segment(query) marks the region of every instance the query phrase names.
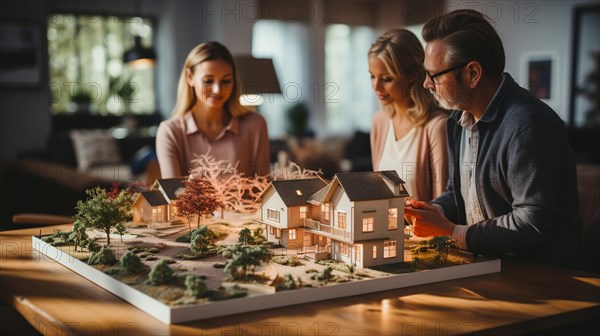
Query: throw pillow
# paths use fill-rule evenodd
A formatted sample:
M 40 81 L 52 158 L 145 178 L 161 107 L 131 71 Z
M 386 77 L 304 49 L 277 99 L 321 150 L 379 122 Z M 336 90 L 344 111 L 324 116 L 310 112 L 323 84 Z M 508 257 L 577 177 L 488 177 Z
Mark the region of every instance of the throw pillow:
M 106 130 L 73 130 L 70 134 L 72 139 L 79 168 L 84 169 L 92 165 L 115 164 L 122 162 L 122 159 L 119 151 L 117 142 L 110 131 Z

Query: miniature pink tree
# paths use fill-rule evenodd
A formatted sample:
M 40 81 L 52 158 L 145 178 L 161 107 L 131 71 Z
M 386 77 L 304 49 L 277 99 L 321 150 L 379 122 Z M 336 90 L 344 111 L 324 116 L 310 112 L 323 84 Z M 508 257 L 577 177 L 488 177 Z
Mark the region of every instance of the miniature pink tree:
M 192 162 L 195 167 L 190 172 L 191 176 L 197 177 L 201 177 L 211 182 L 215 190 L 215 194 L 222 205 L 221 210 L 221 218 L 224 217 L 224 210 L 232 210 L 244 213 L 253 213 L 258 210 L 258 206 L 254 203 L 254 199 L 267 187 L 268 181 L 266 176 L 245 177 L 244 174 L 237 171 L 237 166 L 225 160 L 216 161 L 214 157 L 208 153 L 197 157 Z
M 254 177 L 240 177 L 235 196 L 235 201 L 233 204 L 233 209 L 239 212 L 247 214 L 254 213 L 260 209 L 260 205 L 254 201 L 268 185 L 268 179 L 264 176 L 256 176 Z
M 222 206 L 216 194 L 213 185 L 208 181 L 202 178 L 190 178 L 184 182 L 186 186 L 184 191 L 180 194 L 175 202 L 176 210 L 178 215 L 187 217 L 191 230 L 190 218 L 195 215 L 198 218 L 197 227 L 200 227 L 200 222 L 202 217 L 210 214 L 217 209 Z
M 297 179 L 312 178 L 316 177 L 321 178 L 322 172 L 320 169 L 317 171 L 303 168 L 294 162 L 290 161 L 286 166 L 281 166 L 280 164 L 276 164 L 274 169 L 272 173 L 272 180 L 288 180 Z

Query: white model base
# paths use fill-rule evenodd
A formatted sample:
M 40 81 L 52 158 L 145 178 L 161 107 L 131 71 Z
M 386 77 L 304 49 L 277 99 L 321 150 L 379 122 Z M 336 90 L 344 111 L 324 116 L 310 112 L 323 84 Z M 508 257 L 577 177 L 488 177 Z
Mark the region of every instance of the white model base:
M 391 275 L 387 277 L 374 279 L 358 280 L 351 282 L 327 285 L 322 287 L 306 288 L 295 290 L 284 291 L 258 296 L 238 298 L 179 307 L 171 307 L 127 285 L 35 237 L 32 237 L 32 246 L 36 250 L 84 277 L 163 322 L 168 324 L 177 323 L 266 309 L 337 298 L 418 285 L 499 272 L 501 271 L 501 260 L 486 261 L 403 274 Z

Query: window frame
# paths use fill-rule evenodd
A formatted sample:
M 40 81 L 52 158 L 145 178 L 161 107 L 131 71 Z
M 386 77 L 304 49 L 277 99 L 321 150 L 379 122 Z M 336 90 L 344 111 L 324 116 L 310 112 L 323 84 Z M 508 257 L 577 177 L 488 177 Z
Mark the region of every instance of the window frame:
M 397 256 L 397 241 L 395 240 L 385 240 L 384 243 L 384 250 L 383 258 L 385 259 L 396 258 Z
M 68 15 L 76 17 L 90 17 L 91 20 L 100 17 L 110 19 L 114 18 L 126 22 L 133 19 L 141 18 L 152 26 L 152 31 L 151 46 L 158 50 L 158 19 L 156 15 L 139 14 L 140 10 L 130 11 L 126 13 L 120 8 L 113 10 L 98 9 L 92 12 L 78 9 L 71 10 L 67 9 L 54 8 L 49 11 L 45 19 L 44 24 L 47 32 L 50 25 L 50 21 L 54 15 Z M 99 126 L 94 123 L 94 121 L 100 119 L 118 119 L 118 122 L 109 121 L 111 125 L 104 128 L 114 127 L 121 123 L 121 119 L 126 116 L 145 119 L 149 117 L 152 119 L 151 123 L 143 122 L 149 126 L 154 126 L 158 123 L 153 121 L 158 117 L 159 123 L 162 119 L 159 112 L 159 76 L 160 71 L 156 71 L 156 64 L 151 71 L 153 72 L 152 89 L 154 110 L 143 111 L 139 112 L 123 111 L 119 113 L 112 113 L 105 111 L 101 113 L 89 114 L 95 119 L 92 121 L 87 121 L 88 124 L 81 126 L 74 125 L 72 128 L 93 128 L 91 124 L 97 128 Z M 55 84 L 61 86 L 58 89 L 58 94 L 69 96 L 76 89 L 62 87 L 68 82 L 53 81 L 50 62 L 51 60 L 49 47 L 50 43 L 46 34 L 45 41 L 47 60 L 46 64 L 47 74 L 44 79 L 50 88 Z M 81 119 L 81 114 L 74 112 L 59 110 L 53 110 L 52 102 L 50 102 L 49 112 L 52 119 L 60 119 L 59 123 L 73 124 L 73 121 L 65 121 L 62 119 Z M 134 34 L 130 32 L 124 32 L 131 41 L 122 44 L 124 52 L 134 46 Z M 62 130 L 68 128 L 64 127 L 57 127 L 53 121 L 53 129 Z M 106 90 L 108 95 L 114 94 L 110 90 Z M 111 77 L 107 74 L 105 79 L 109 81 Z M 121 71 L 120 77 L 124 75 L 125 71 Z M 106 122 L 101 121 L 100 124 L 105 126 Z M 127 68 L 126 63 L 122 67 Z M 54 94 L 50 92 L 51 97 Z M 108 66 L 107 62 L 104 66 Z M 110 99 L 110 96 L 105 99 Z M 80 85 L 81 83 L 74 83 Z M 141 97 L 145 99 L 148 97 Z

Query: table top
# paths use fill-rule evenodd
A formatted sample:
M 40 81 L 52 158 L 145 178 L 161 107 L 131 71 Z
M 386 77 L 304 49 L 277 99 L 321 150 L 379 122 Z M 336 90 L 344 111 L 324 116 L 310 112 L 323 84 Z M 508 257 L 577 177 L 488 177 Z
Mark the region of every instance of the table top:
M 164 335 L 205 334 L 209 335 L 236 334 L 345 335 L 456 334 L 472 332 L 487 332 L 516 334 L 547 329 L 600 317 L 600 275 L 546 265 L 503 259 L 502 272 L 356 296 L 259 311 L 168 326 L 31 248 L 31 235 L 51 234 L 57 229 L 70 230 L 70 225 L 61 225 L 0 232 L 0 297 L 13 306 L 42 334 L 79 334 Z

